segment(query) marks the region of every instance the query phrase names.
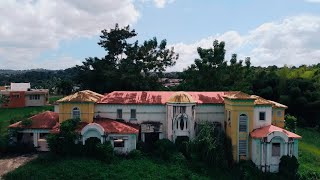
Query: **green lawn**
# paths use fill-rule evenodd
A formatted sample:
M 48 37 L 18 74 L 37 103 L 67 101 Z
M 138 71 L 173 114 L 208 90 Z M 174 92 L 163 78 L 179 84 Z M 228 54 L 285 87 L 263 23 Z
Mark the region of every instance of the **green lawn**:
M 320 134 L 318 131 L 311 129 L 306 129 L 298 128 L 297 133 L 298 134 L 302 136 L 302 138 L 299 142 L 299 161 L 300 165 L 299 169 L 299 173 L 304 174 L 313 173 L 317 173 L 320 178 Z
M 0 108 L 0 152 L 5 145 L 5 137 L 7 133 L 7 128 L 10 124 L 10 119 L 17 117 L 22 117 L 48 110 L 53 110 L 53 106 L 44 106 L 40 107 L 34 107 L 16 108 Z
M 56 96 L 50 96 L 49 100 L 49 104 L 53 104 L 54 103 L 58 100 L 64 97 L 62 95 L 58 95 Z
M 105 179 L 157 179 L 204 179 L 210 179 L 204 175 L 199 174 L 192 171 L 184 164 L 159 162 L 146 157 L 136 160 L 132 159 L 126 160 L 128 159 L 119 158 L 119 160 L 111 164 L 107 164 L 97 160 L 82 158 L 55 158 L 49 159 L 45 156 L 39 158 L 16 170 L 7 174 L 4 178 L 8 180 L 37 179 L 66 179 L 70 180 L 75 179 L 92 179 L 96 180 Z

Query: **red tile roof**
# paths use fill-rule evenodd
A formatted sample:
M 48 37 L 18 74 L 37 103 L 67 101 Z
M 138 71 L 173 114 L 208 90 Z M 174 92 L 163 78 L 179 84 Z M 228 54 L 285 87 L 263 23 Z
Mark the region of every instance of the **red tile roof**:
M 51 129 L 55 126 L 56 126 L 59 121 L 59 114 L 51 111 L 46 111 L 44 112 L 43 112 L 33 116 L 30 118 L 32 122 L 31 126 L 27 127 L 24 127 L 21 123 L 21 121 L 20 121 L 9 126 L 9 128 L 18 128 L 35 129 Z
M 271 133 L 276 131 L 281 132 L 282 132 L 288 136 L 290 138 L 301 138 L 301 136 L 276 126 L 270 125 L 269 126 L 261 127 L 263 128 L 256 129 L 250 133 L 250 136 L 253 138 L 262 138 L 266 137 Z
M 92 122 L 102 126 L 106 134 L 138 134 L 139 132 L 139 125 L 129 123 L 125 122 L 121 122 L 114 120 L 106 118 L 98 118 L 100 119 L 96 119 Z M 81 131 L 86 125 L 91 124 L 91 123 L 84 122 L 80 122 L 75 131 L 80 133 Z M 58 131 L 60 130 L 56 131 L 54 132 L 60 132 Z
M 105 95 L 98 103 L 103 104 L 164 104 L 168 101 L 170 97 L 176 93 L 177 92 L 171 91 L 115 91 L 113 92 Z M 185 92 L 192 96 L 193 100 L 197 103 L 200 104 L 222 104 L 224 101 L 223 97 L 225 93 L 226 92 Z
M 139 126 L 130 125 L 127 123 L 123 123 L 115 120 L 107 119 L 99 119 L 94 121 L 94 123 L 96 123 L 100 125 L 104 128 L 105 133 L 110 134 L 138 134 L 139 132 Z

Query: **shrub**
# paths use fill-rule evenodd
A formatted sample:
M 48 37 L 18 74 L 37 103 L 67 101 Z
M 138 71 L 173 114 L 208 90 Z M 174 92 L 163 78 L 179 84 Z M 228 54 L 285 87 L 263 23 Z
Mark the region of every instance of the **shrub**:
M 36 152 L 36 149 L 33 144 L 21 143 L 20 143 L 13 145 L 9 145 L 8 147 L 8 151 L 12 153 L 31 153 Z
M 189 141 L 189 137 L 181 136 L 179 137 L 177 137 L 175 141 L 175 144 L 179 152 L 181 152 L 185 157 L 189 159 L 190 157 L 189 146 L 188 148 Z
M 287 177 L 289 179 L 297 179 L 297 175 L 299 164 L 297 158 L 295 156 L 289 157 L 291 156 L 282 156 L 280 160 L 279 167 L 279 174 L 285 176 L 283 177 Z
M 96 153 L 95 157 L 100 160 L 106 162 L 110 163 L 111 162 L 113 161 L 115 157 L 114 154 L 114 150 L 112 146 L 110 141 L 106 142 L 104 143 L 106 144 L 99 144 L 101 143 L 96 144 Z
M 20 120 L 24 117 L 18 116 L 16 117 L 14 117 L 10 119 L 9 123 L 12 124 L 16 123 L 17 122 L 22 121 Z
M 128 158 L 131 159 L 140 159 L 142 156 L 142 152 L 140 150 L 136 149 L 133 150 L 128 153 Z
M 78 139 L 78 134 L 74 131 L 76 127 L 80 121 L 79 119 L 71 119 L 65 121 L 61 123 L 60 132 L 59 134 L 49 134 L 47 138 L 48 145 L 51 152 L 54 153 L 61 155 L 73 155 L 78 152 L 80 152 L 79 147 L 79 145 L 75 144 L 75 140 Z
M 171 159 L 170 160 L 175 163 L 180 164 L 185 164 L 187 160 L 186 161 L 186 157 L 182 154 L 184 153 L 179 152 L 178 153 L 174 153 L 171 155 Z
M 226 167 L 228 164 L 228 162 L 232 161 L 232 147 L 231 143 L 223 131 L 218 130 L 214 127 L 209 124 L 210 123 L 206 123 L 199 126 L 199 132 L 195 139 L 191 142 L 189 144 L 191 155 L 191 159 L 195 161 L 200 161 L 206 163 L 208 166 L 213 167 Z
M 255 164 L 251 161 L 240 161 L 239 164 L 240 175 L 240 179 L 248 179 L 246 180 L 253 179 L 259 179 L 263 177 L 263 172 L 259 170 Z
M 298 175 L 299 178 L 297 179 L 304 180 L 316 180 L 320 179 L 320 174 L 319 174 L 315 172 L 311 172 L 313 171 L 301 174 Z
M 25 119 L 21 121 L 21 125 L 25 127 L 30 127 L 32 124 L 32 120 L 30 119 Z
M 164 160 L 169 160 L 172 155 L 177 152 L 177 149 L 174 143 L 167 139 L 160 139 L 162 140 L 158 140 L 155 144 L 155 148 L 154 155 L 156 155 L 156 157 L 159 157 Z
M 293 132 L 297 131 L 296 130 L 296 128 L 297 118 L 295 117 L 290 115 L 286 115 L 285 120 L 285 128 L 290 131 Z
M 138 141 L 137 144 L 137 148 L 135 149 L 139 150 L 144 153 L 150 153 L 150 150 L 149 152 L 146 144 L 146 143 L 142 141 Z

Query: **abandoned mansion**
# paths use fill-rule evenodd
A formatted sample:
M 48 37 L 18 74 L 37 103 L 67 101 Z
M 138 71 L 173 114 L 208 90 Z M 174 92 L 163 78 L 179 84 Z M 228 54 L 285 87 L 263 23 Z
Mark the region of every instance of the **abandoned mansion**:
M 110 140 L 116 152 L 126 153 L 136 148 L 138 137 L 146 143 L 152 143 L 159 139 L 165 138 L 174 142 L 177 138 L 192 139 L 196 136 L 196 130 L 198 125 L 205 122 L 211 123 L 225 132 L 231 139 L 233 151 L 233 157 L 236 161 L 243 160 L 251 160 L 264 171 L 277 172 L 281 156 L 286 155 L 298 157 L 298 140 L 302 137 L 284 129 L 284 119 L 286 106 L 254 95 L 249 95 L 239 91 L 219 92 L 182 92 L 160 91 L 116 91 L 102 95 L 86 89 L 56 101 L 54 112 L 47 111 L 31 117 L 32 123 L 30 127 L 23 128 L 20 122 L 10 125 L 9 128 L 19 128 L 20 133 L 28 134 L 35 146 L 41 148 L 46 134 L 59 132 L 60 123 L 71 118 L 81 118 L 81 124 L 78 130 L 81 143 L 85 144 L 88 138 L 97 138 L 103 143 Z

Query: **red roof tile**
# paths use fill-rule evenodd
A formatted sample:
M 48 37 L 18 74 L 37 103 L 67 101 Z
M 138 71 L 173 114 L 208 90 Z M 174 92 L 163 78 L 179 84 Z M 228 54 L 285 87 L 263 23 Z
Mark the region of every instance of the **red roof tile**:
M 127 124 L 129 123 L 124 123 L 114 120 L 108 119 L 98 119 L 100 120 L 95 120 L 94 123 L 96 123 L 100 125 L 104 128 L 105 133 L 110 134 L 138 134 L 139 132 L 139 127 L 137 126 Z
M 282 132 L 288 136 L 290 138 L 301 138 L 301 136 L 276 126 L 270 125 L 269 126 L 261 127 L 263 128 L 256 129 L 250 133 L 250 136 L 253 138 L 262 138 L 266 137 L 271 133 L 277 131 Z
M 105 95 L 98 103 L 103 104 L 165 104 L 169 99 L 169 98 L 177 92 L 171 91 L 115 91 L 113 92 Z M 225 93 L 226 92 L 185 92 L 192 96 L 192 97 L 196 103 L 201 104 L 221 104 L 224 102 L 223 97 Z
M 52 129 L 59 121 L 59 114 L 51 111 L 46 111 L 44 112 L 43 112 L 33 116 L 30 118 L 32 122 L 31 126 L 27 127 L 22 126 L 21 121 L 20 121 L 9 126 L 9 128 L 19 128 L 36 129 Z

